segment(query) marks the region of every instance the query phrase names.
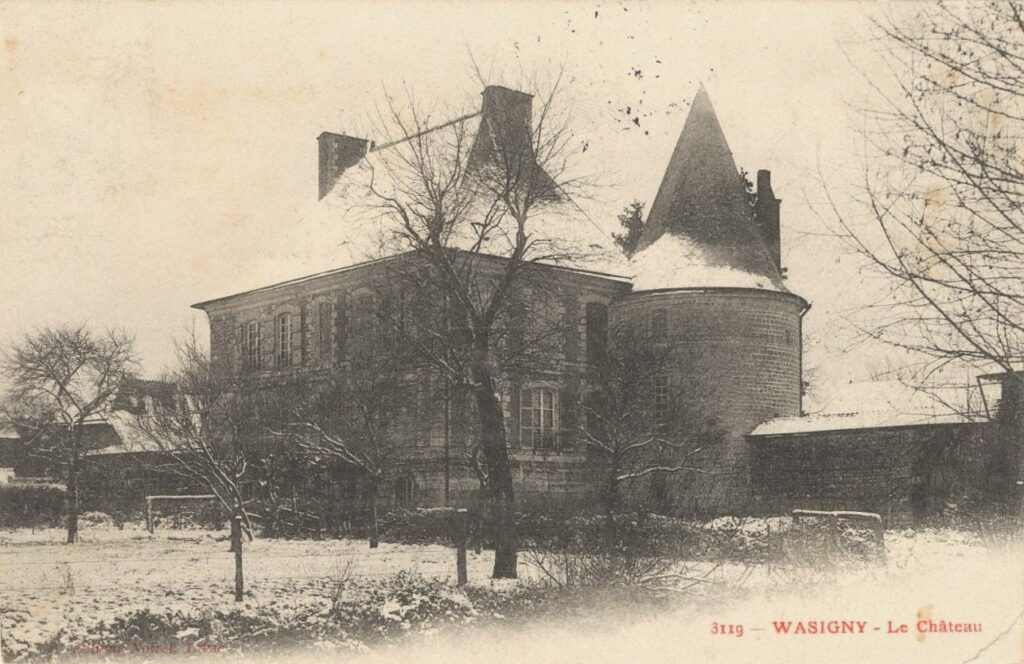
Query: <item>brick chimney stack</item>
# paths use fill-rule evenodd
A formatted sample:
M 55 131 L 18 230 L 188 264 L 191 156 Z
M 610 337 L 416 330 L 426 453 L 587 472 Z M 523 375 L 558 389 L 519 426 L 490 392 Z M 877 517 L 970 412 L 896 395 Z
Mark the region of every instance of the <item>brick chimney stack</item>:
M 483 120 L 491 132 L 497 146 L 505 150 L 532 150 L 532 95 L 505 87 L 492 85 L 485 88 L 482 94 L 482 103 L 481 112 Z
M 777 267 L 781 270 L 780 209 L 781 200 L 775 197 L 771 185 L 771 173 L 767 170 L 760 170 L 757 172 L 756 195 L 754 210 L 755 218 L 762 232 Z
M 324 131 L 318 138 L 319 158 L 319 200 L 327 195 L 346 169 L 358 163 L 367 153 L 370 147 L 370 141 Z

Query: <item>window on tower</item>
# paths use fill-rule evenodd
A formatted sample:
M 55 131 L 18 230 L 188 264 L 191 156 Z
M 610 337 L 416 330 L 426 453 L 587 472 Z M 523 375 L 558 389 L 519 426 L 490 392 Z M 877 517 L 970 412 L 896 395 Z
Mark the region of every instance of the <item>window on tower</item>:
M 655 423 L 660 427 L 664 427 L 668 424 L 670 417 L 670 381 L 667 375 L 660 374 L 654 377 L 653 382 L 653 402 Z
M 655 309 L 652 313 L 651 331 L 652 335 L 655 339 L 662 339 L 667 336 L 668 328 L 667 313 L 665 309 Z

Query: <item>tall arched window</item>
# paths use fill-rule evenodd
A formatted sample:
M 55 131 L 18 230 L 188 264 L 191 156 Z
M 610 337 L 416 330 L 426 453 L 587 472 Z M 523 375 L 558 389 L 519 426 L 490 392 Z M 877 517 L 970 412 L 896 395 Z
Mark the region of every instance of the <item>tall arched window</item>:
M 292 363 L 292 318 L 290 313 L 286 312 L 281 314 L 277 317 L 277 365 L 280 367 L 289 367 Z
M 258 321 L 251 321 L 247 324 L 246 337 L 246 363 L 249 368 L 256 369 L 260 368 L 260 325 Z
M 608 326 L 608 309 L 605 304 L 598 302 L 591 302 L 586 304 L 585 311 L 585 323 L 586 359 L 588 364 L 592 366 L 598 364 L 603 356 L 607 346 Z
M 318 307 L 317 336 L 317 344 L 318 352 L 321 358 L 329 358 L 332 344 L 331 335 L 333 326 L 332 311 L 332 307 L 330 301 L 321 301 Z

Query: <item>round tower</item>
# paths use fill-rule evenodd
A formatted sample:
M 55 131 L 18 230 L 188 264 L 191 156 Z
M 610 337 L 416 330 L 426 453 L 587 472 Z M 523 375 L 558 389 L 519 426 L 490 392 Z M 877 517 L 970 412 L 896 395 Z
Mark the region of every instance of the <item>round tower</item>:
M 644 324 L 676 349 L 674 365 L 666 368 L 668 383 L 695 400 L 700 413 L 716 421 L 717 442 L 702 451 L 697 461 L 710 473 L 680 473 L 666 477 L 658 490 L 664 508 L 680 512 L 737 513 L 749 508 L 750 457 L 745 436 L 767 418 L 800 415 L 802 379 L 801 319 L 809 304 L 784 286 L 779 256 L 779 201 L 772 192 L 769 172 L 759 171 L 757 193 L 749 192 L 738 170 L 706 91 L 701 87 L 694 101 L 650 211 L 637 251 L 631 260 L 633 283 L 632 293 L 612 305 L 610 319 Z

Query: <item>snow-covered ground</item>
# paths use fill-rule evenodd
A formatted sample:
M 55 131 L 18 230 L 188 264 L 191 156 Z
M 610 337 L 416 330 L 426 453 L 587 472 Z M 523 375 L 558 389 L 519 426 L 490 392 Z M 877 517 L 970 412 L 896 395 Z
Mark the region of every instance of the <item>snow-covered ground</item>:
M 568 620 L 545 619 L 459 631 L 456 638 L 442 633 L 364 655 L 366 662 L 730 662 L 985 662 L 999 664 L 1020 661 L 1024 646 L 1024 549 L 1019 541 L 989 542 L 951 530 L 887 532 L 887 559 L 883 565 L 861 564 L 839 572 L 801 567 L 722 565 L 711 574 L 715 588 L 669 612 L 581 626 Z M 104 614 L 126 606 L 179 602 L 216 604 L 229 601 L 233 580 L 233 558 L 221 536 L 197 531 L 159 531 L 153 537 L 141 529 L 98 527 L 83 531 L 83 543 L 70 547 L 61 544 L 61 530 L 0 532 L 0 603 L 30 616 L 3 635 L 42 641 L 74 615 Z M 384 544 L 372 552 L 363 541 L 300 541 L 260 540 L 246 544 L 245 583 L 255 603 L 323 591 L 322 585 L 346 578 L 379 578 L 405 568 L 428 577 L 454 579 L 454 551 L 445 547 Z M 843 620 L 861 634 L 777 634 L 773 623 L 804 621 L 824 621 L 825 630 Z M 980 633 L 919 633 L 918 621 L 980 624 Z M 469 553 L 470 582 L 489 585 L 490 553 Z M 538 572 L 522 564 L 522 576 L 535 579 Z M 889 633 L 905 623 L 907 632 Z M 299 659 L 310 659 L 306 649 Z
M 456 640 L 407 645 L 401 649 L 369 653 L 361 657 L 360 664 L 453 662 L 610 663 L 804 663 L 950 663 L 1009 664 L 1024 661 L 1024 550 L 1019 541 L 986 548 L 978 539 L 952 531 L 887 533 L 889 549 L 885 566 L 865 566 L 838 573 L 808 576 L 776 575 L 762 566 L 728 596 L 641 621 L 610 622 L 598 629 L 581 630 L 566 622 L 504 628 L 487 628 Z M 772 623 L 782 621 L 854 621 L 854 631 L 864 622 L 863 634 L 777 634 Z M 918 621 L 981 624 L 981 633 L 919 633 Z M 741 624 L 744 635 L 721 634 Z M 905 623 L 907 632 L 897 632 Z

